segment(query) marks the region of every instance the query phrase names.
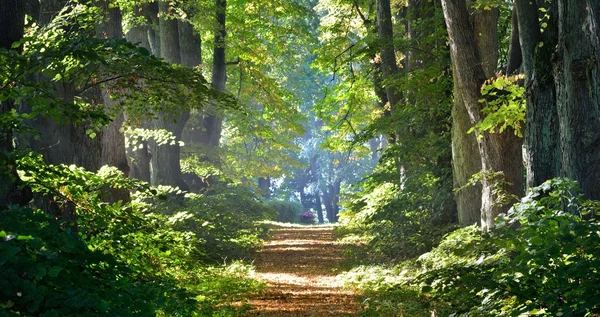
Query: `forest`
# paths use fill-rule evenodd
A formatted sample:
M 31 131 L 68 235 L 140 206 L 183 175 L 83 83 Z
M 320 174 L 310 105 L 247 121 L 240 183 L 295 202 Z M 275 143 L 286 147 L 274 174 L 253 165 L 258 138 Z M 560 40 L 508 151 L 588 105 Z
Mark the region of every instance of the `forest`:
M 518 316 L 600 316 L 600 0 L 0 0 L 0 317 L 9 316 Z

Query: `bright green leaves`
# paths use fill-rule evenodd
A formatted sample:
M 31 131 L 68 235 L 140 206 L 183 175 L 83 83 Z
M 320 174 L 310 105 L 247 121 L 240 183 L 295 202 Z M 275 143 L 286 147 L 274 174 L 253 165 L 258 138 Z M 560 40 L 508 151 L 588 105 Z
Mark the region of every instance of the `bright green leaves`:
M 0 291 L 0 307 L 13 313 L 62 316 L 87 314 L 92 311 L 100 315 L 121 315 L 125 312 L 134 312 L 143 316 L 166 315 L 205 316 L 217 311 L 223 316 L 237 316 L 239 307 L 231 307 L 230 302 L 240 300 L 260 288 L 260 284 L 245 277 L 250 268 L 239 263 L 224 269 L 209 268 L 199 261 L 219 261 L 246 256 L 251 248 L 258 246 L 263 228 L 255 225 L 255 221 L 273 217 L 273 211 L 262 204 L 248 190 L 232 186 L 215 194 L 205 196 L 195 195 L 187 197 L 171 188 L 150 189 L 147 184 L 126 178 L 114 168 L 103 167 L 97 174 L 72 166 L 48 166 L 37 156 L 26 156 L 18 160 L 18 169 L 25 185 L 48 200 L 53 214 L 26 208 L 14 208 L 0 212 L 0 280 L 8 282 Z M 126 204 L 121 201 L 110 203 L 104 198 L 114 189 L 136 190 L 139 199 Z M 64 208 L 74 207 L 77 215 L 76 227 L 69 225 L 64 218 Z
M 154 129 L 132 128 L 128 128 L 125 130 L 126 140 L 126 147 L 131 149 L 133 151 L 143 148 L 143 141 L 153 140 L 158 146 L 167 145 L 175 145 L 184 146 L 184 143 L 181 141 L 177 141 L 175 136 L 170 132 L 165 129 Z
M 522 137 L 522 127 L 525 121 L 525 108 L 526 102 L 524 94 L 525 90 L 519 83 L 524 78 L 522 74 L 513 76 L 502 76 L 489 80 L 482 86 L 481 93 L 482 97 L 479 101 L 484 104 L 482 111 L 484 118 L 468 131 L 471 132 L 475 129 L 482 132 L 497 133 L 502 133 L 509 127 L 515 135 Z M 483 137 L 480 133 L 479 138 Z

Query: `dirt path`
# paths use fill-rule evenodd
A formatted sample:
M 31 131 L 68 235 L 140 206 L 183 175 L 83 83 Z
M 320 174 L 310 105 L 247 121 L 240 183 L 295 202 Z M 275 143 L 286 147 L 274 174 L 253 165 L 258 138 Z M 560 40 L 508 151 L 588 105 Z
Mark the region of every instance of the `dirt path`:
M 336 277 L 334 269 L 341 260 L 341 245 L 334 240 L 331 226 L 315 226 L 313 227 L 274 227 L 271 231 L 271 237 L 259 254 L 255 262 L 258 278 L 267 283 L 267 288 L 261 296 L 250 301 L 252 309 L 246 316 L 356 316 L 359 307 L 356 296 L 353 292 L 342 289 L 341 283 Z

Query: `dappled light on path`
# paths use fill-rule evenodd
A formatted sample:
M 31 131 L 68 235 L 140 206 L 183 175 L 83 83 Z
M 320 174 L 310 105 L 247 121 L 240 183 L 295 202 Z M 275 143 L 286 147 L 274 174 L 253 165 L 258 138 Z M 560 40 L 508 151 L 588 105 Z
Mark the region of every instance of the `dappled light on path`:
M 356 316 L 359 307 L 356 296 L 352 291 L 343 289 L 341 282 L 334 271 L 341 260 L 341 244 L 335 241 L 331 226 L 296 227 L 275 226 L 271 231 L 271 237 L 260 252 L 255 262 L 257 277 L 267 283 L 266 290 L 259 296 L 249 301 L 252 308 L 246 316 Z

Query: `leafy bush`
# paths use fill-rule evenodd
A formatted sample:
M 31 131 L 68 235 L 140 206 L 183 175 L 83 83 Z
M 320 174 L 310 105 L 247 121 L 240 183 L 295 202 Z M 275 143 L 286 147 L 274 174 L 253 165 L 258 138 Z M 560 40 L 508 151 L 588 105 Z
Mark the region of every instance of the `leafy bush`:
M 446 233 L 456 228 L 450 215 L 455 212 L 451 190 L 451 178 L 445 177 L 437 177 L 431 172 L 415 170 L 413 176 L 407 180 L 402 187 L 391 181 L 383 181 L 376 179 L 370 179 L 364 185 L 364 190 L 358 193 L 348 204 L 341 218 L 344 226 L 340 231 L 347 235 L 356 234 L 361 235 L 367 240 L 362 251 L 370 255 L 363 259 L 381 262 L 396 262 L 414 257 L 431 250 L 442 238 Z
M 278 214 L 275 220 L 281 222 L 294 223 L 299 221 L 299 216 L 302 212 L 302 208 L 303 208 L 301 204 L 297 202 L 284 201 L 278 200 L 270 200 L 266 202 L 267 206 L 274 209 Z
M 574 181 L 558 178 L 549 181 L 535 188 L 506 214 L 497 218 L 497 227 L 488 235 L 471 229 L 470 234 L 475 244 L 447 244 L 451 239 L 445 239 L 444 245 L 421 258 L 427 271 L 422 275 L 422 280 L 434 296 L 450 304 L 453 311 L 477 315 L 493 314 L 499 316 L 509 316 L 523 314 L 535 314 L 551 316 L 581 316 L 600 313 L 598 304 L 600 276 L 598 269 L 600 262 L 600 223 L 595 219 L 600 213 L 600 202 L 583 199 Z
M 600 224 L 597 219 L 600 214 L 600 202 L 583 199 L 573 181 L 558 178 L 549 181 L 533 189 L 506 214 L 496 218 L 496 228 L 487 234 L 474 226 L 459 229 L 446 236 L 431 252 L 424 254 L 412 265 L 405 265 L 404 278 L 398 278 L 399 270 L 381 273 L 384 277 L 370 280 L 375 282 L 360 284 L 355 277 L 353 283 L 367 289 L 366 294 L 371 294 L 377 286 L 382 290 L 375 295 L 376 301 L 390 305 L 386 310 L 397 311 L 407 303 L 427 302 L 421 313 L 413 316 L 427 315 L 427 311 L 433 311 L 442 316 L 512 316 L 533 315 L 556 316 L 595 316 L 599 314 L 600 282 Z M 391 304 L 398 292 L 405 295 L 413 293 L 401 303 Z
M 143 209 L 147 212 L 161 213 L 179 221 L 174 226 L 177 230 L 192 232 L 196 238 L 196 258 L 205 262 L 220 263 L 225 259 L 240 259 L 250 256 L 251 252 L 259 246 L 261 242 L 260 237 L 266 229 L 258 225 L 257 222 L 275 217 L 275 212 L 257 199 L 252 192 L 241 186 L 225 183 L 211 185 L 211 191 L 200 194 L 183 193 L 177 189 L 166 186 L 160 186 L 158 195 L 140 193 L 136 199 L 146 202 Z
M 302 223 L 309 224 L 313 224 L 315 221 L 315 214 L 310 211 L 306 211 L 299 215 L 299 221 Z
M 40 209 L 14 207 L 0 212 L 0 310 L 11 316 L 178 316 L 237 316 L 243 308 L 229 304 L 261 289 L 260 283 L 247 278 L 248 268 L 235 263 L 227 268 L 212 268 L 202 263 L 201 259 L 217 257 L 186 225 L 187 217 L 181 213 L 167 214 L 152 211 L 149 203 L 140 201 L 107 203 L 104 199 L 108 188 L 137 189 L 146 199 L 161 201 L 176 207 L 193 204 L 187 198 L 169 199 L 162 189 L 156 190 L 143 183 L 125 178 L 115 169 L 103 169 L 97 174 L 72 166 L 46 166 L 39 156 L 27 156 L 18 161 L 22 180 L 39 196 L 36 202 L 49 201 L 52 213 L 45 212 Z M 214 240 L 237 245 L 240 249 L 248 247 L 238 241 L 254 228 L 250 219 L 261 219 L 261 209 L 248 205 L 240 224 L 232 225 L 235 221 L 224 223 L 233 227 L 210 231 Z M 222 205 L 201 200 L 209 215 L 212 207 Z M 67 213 L 73 213 L 77 218 L 68 218 Z M 221 232 L 243 232 L 225 235 Z M 229 217 L 233 217 L 234 211 L 229 211 Z

